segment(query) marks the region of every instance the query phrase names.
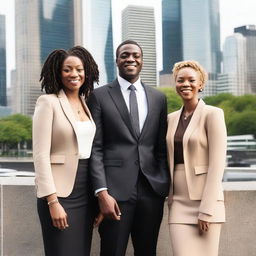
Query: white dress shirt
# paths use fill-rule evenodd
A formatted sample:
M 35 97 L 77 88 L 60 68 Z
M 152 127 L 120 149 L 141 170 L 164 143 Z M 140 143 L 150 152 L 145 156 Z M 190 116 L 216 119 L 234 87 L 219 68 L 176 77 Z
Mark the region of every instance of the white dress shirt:
M 140 132 L 141 132 L 145 121 L 147 116 L 148 110 L 148 106 L 147 99 L 146 95 L 145 90 L 141 82 L 141 81 L 140 77 L 133 85 L 135 86 L 136 90 L 135 90 L 138 106 L 139 118 L 140 128 Z M 129 98 L 130 94 L 130 90 L 128 89 L 131 84 L 130 82 L 119 76 L 117 78 L 120 85 L 121 91 L 125 101 L 127 107 L 129 112 L 130 112 Z
M 134 85 L 136 89 L 135 91 L 137 100 L 139 116 L 140 129 L 140 133 L 141 132 L 147 116 L 148 110 L 148 106 L 147 99 L 146 95 L 145 90 L 141 82 L 141 81 L 140 77 L 133 85 Z M 120 85 L 121 91 L 127 107 L 127 108 L 130 113 L 130 106 L 129 102 L 130 92 L 132 90 L 128 89 L 131 84 L 131 83 L 126 80 L 118 75 L 117 78 Z M 106 190 L 108 189 L 106 188 L 100 188 L 95 191 L 95 195 L 101 191 Z

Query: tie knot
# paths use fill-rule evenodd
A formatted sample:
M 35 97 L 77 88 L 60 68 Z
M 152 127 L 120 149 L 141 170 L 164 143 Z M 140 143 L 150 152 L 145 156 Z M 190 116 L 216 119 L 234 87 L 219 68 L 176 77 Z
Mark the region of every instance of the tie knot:
M 135 87 L 132 83 L 128 88 L 129 90 L 134 91 L 137 89 Z

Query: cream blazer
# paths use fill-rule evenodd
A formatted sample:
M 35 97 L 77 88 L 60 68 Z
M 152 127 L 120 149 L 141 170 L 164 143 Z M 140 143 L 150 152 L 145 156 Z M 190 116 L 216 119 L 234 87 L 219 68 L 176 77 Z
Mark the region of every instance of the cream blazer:
M 41 198 L 54 193 L 61 197 L 67 197 L 72 191 L 74 184 L 79 158 L 76 121 L 71 107 L 63 90 L 60 90 L 58 95 L 53 94 L 41 95 L 38 99 L 36 103 L 33 119 L 33 153 L 35 172 L 35 180 L 37 193 L 37 197 Z M 88 108 L 87 107 L 83 98 L 82 99 L 83 106 L 95 126 Z
M 185 171 L 190 200 L 201 200 L 199 212 L 209 216 L 216 214 L 216 209 L 221 209 L 217 214 L 222 222 L 225 219 L 224 200 L 222 185 L 222 179 L 224 171 L 226 159 L 226 144 L 227 140 L 226 129 L 223 110 L 219 108 L 207 105 L 200 99 L 188 126 L 184 134 L 183 141 L 183 148 Z M 171 203 L 173 191 L 174 153 L 174 137 L 182 111 L 182 107 L 181 109 L 168 115 L 167 147 L 168 151 L 168 156 L 171 178 L 171 187 L 169 195 L 169 203 Z M 219 202 L 221 201 L 223 207 L 219 207 Z

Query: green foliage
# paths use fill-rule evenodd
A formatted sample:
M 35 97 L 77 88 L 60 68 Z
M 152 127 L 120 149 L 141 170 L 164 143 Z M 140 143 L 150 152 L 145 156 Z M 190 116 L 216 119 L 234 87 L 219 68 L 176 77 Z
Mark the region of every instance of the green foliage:
M 16 114 L 14 115 L 13 115 L 0 119 L 0 122 L 10 122 L 13 124 L 16 129 L 23 129 L 27 132 L 26 133 L 25 137 L 22 137 L 22 140 L 31 140 L 32 138 L 32 119 L 28 116 L 27 116 L 20 114 Z
M 177 94 L 174 88 L 168 87 L 159 87 L 158 89 L 163 92 L 166 96 L 167 97 L 168 113 L 175 112 L 173 111 L 179 110 L 182 105 L 182 101 L 180 97 Z
M 256 110 L 246 110 L 242 112 L 237 112 L 233 115 L 231 117 L 229 121 L 228 126 L 229 135 L 248 134 L 254 134 L 252 135 L 256 136 Z
M 256 136 L 256 95 L 251 95 L 235 96 L 227 93 L 217 94 L 219 95 L 205 97 L 204 100 L 207 104 L 215 106 L 222 108 L 225 114 L 225 118 L 228 134 L 228 135 L 232 135 L 253 134 Z M 166 94 L 167 98 L 168 106 L 168 113 L 172 112 L 178 109 L 182 106 L 182 102 L 179 96 L 175 92 L 174 88 L 159 88 L 162 92 Z
M 11 148 L 19 148 L 20 144 L 20 143 L 24 143 L 31 142 L 32 138 L 32 122 L 31 118 L 20 114 L 15 114 L 17 115 L 13 115 L 3 118 L 0 119 L 0 150 L 1 148 L 4 155 Z
M 217 106 L 221 103 L 225 101 L 231 102 L 231 101 L 236 97 L 231 94 L 227 93 L 224 93 L 220 94 L 213 96 L 204 97 L 204 99 L 205 103 L 213 106 Z

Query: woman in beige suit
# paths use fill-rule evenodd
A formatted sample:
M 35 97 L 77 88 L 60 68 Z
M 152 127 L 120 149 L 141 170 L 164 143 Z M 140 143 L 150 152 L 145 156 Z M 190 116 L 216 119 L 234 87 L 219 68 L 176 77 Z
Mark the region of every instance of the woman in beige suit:
M 88 159 L 91 153 L 91 147 L 95 132 L 95 126 L 85 101 L 93 89 L 93 83 L 98 81 L 98 68 L 93 58 L 87 50 L 80 46 L 76 46 L 67 51 L 63 50 L 54 50 L 48 57 L 43 66 L 40 79 L 42 88 L 47 94 L 39 97 L 36 104 L 33 120 L 33 154 L 36 177 L 37 199 L 38 212 L 41 224 L 43 236 L 45 255 L 52 256 L 89 255 L 91 242 L 93 221 L 94 217 L 89 189 L 88 174 Z
M 226 152 L 226 130 L 223 111 L 219 108 L 207 105 L 199 98 L 199 94 L 204 88 L 205 83 L 207 79 L 207 74 L 199 63 L 192 61 L 182 61 L 174 65 L 173 72 L 176 85 L 176 90 L 183 102 L 183 108 L 168 115 L 168 121 L 167 144 L 168 150 L 168 154 L 172 184 L 169 196 L 169 225 L 171 240 L 174 256 L 217 256 L 221 227 L 221 223 L 225 222 L 225 214 L 224 201 L 222 187 L 222 178 L 225 166 Z

